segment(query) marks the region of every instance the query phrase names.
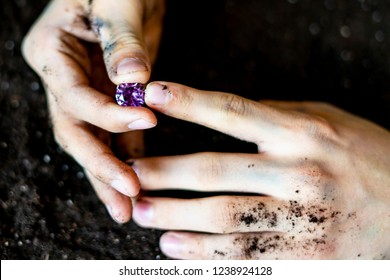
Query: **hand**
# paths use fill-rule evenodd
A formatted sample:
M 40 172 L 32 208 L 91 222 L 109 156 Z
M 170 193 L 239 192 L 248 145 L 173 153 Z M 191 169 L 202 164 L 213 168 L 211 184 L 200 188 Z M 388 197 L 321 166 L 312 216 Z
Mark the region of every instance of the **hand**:
M 179 189 L 206 192 L 221 192 L 225 195 L 188 199 L 144 197 L 135 205 L 133 217 L 138 224 L 144 227 L 173 230 L 164 234 L 160 241 L 161 250 L 171 258 L 188 259 L 302 259 L 390 258 L 390 133 L 377 125 L 324 103 L 306 102 L 278 102 L 266 101 L 259 103 L 226 93 L 202 91 L 171 83 L 155 82 L 148 85 L 146 92 L 146 102 L 152 108 L 170 116 L 200 124 L 257 144 L 259 152 L 255 154 L 219 153 L 203 153 L 180 156 L 138 159 L 133 162 L 133 167 L 139 176 L 142 188 L 146 190 Z
M 48 6 L 27 35 L 24 41 L 22 50 L 26 60 L 38 74 L 44 83 L 55 137 L 58 143 L 83 166 L 97 194 L 106 206 L 112 217 L 118 222 L 125 222 L 130 219 L 132 209 L 130 197 L 137 195 L 139 188 L 139 181 L 133 170 L 114 155 L 110 148 L 110 141 L 118 141 L 127 145 L 121 145 L 120 153 L 124 155 L 135 155 L 134 151 L 142 150 L 142 134 L 129 132 L 155 126 L 156 118 L 149 109 L 141 108 L 120 107 L 114 102 L 115 84 L 126 82 L 137 82 L 146 83 L 150 78 L 151 63 L 155 58 L 160 37 L 164 5 L 163 0 L 120 0 L 116 1 L 100 0 L 91 1 L 71 0 L 53 0 Z M 112 139 L 109 132 L 123 133 Z

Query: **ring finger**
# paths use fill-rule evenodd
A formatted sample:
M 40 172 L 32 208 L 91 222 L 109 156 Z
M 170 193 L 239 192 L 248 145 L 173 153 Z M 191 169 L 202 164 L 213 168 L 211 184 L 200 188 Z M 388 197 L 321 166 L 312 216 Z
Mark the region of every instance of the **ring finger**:
M 282 201 L 263 196 L 216 196 L 212 197 L 193 199 L 153 198 L 144 198 L 136 203 L 133 214 L 134 220 L 143 227 L 148 227 L 172 230 L 181 230 L 218 233 L 252 232 L 273 231 L 273 232 L 308 233 L 317 232 L 315 233 L 321 235 L 326 228 L 327 220 L 327 210 L 313 207 L 308 208 L 296 201 Z

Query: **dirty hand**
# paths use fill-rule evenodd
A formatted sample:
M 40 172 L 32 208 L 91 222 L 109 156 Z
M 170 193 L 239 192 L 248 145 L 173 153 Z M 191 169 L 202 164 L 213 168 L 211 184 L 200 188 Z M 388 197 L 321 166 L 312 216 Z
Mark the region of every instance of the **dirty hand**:
M 149 109 L 143 108 L 120 107 L 114 102 L 115 84 L 126 82 L 147 82 L 150 76 L 151 64 L 156 55 L 161 32 L 161 24 L 164 6 L 163 0 L 120 0 L 116 1 L 102 0 L 87 1 L 77 0 L 53 0 L 47 7 L 25 38 L 22 49 L 24 57 L 41 78 L 45 86 L 50 113 L 56 140 L 66 151 L 76 159 L 85 170 L 97 194 L 106 206 L 112 217 L 118 222 L 125 222 L 130 219 L 132 209 L 130 197 L 137 195 L 139 188 L 139 181 L 132 169 L 117 158 L 109 148 L 112 141 L 126 142 L 125 149 L 118 151 L 124 155 L 136 156 L 143 147 L 142 134 L 139 130 L 155 126 L 156 118 Z M 110 132 L 119 134 L 112 139 Z
M 133 167 L 139 176 L 142 188 L 146 190 L 179 189 L 206 192 L 212 191 L 227 194 L 202 198 L 185 199 L 144 197 L 135 206 L 133 216 L 136 222 L 143 227 L 173 230 L 164 234 L 160 241 L 161 250 L 171 258 L 189 259 L 317 259 L 390 258 L 390 133 L 377 125 L 336 108 L 328 104 L 311 102 L 256 102 L 226 93 L 202 91 L 171 83 L 155 82 L 148 85 L 146 92 L 146 101 L 149 106 L 165 114 L 212 128 L 258 145 L 258 154 L 218 153 L 203 153 L 180 156 L 137 159 L 133 161 Z

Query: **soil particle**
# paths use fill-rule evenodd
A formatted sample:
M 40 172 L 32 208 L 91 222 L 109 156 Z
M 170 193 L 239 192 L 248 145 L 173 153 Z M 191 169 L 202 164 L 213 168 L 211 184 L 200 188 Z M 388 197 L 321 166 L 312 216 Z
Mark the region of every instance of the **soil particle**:
M 321 216 L 319 217 L 313 214 L 310 214 L 309 217 L 309 222 L 312 223 L 320 224 L 324 222 L 327 218 L 323 216 Z
M 246 257 L 251 257 L 253 253 L 261 249 L 259 248 L 258 244 L 259 240 L 257 237 L 254 237 L 249 240 L 247 240 L 247 248 L 245 248 L 244 252 Z M 263 247 L 262 249 L 264 249 Z
M 289 203 L 290 205 L 288 214 L 287 219 L 298 218 L 302 216 L 304 212 L 305 208 L 304 206 L 300 204 L 296 201 L 294 200 L 290 200 Z
M 222 256 L 222 257 L 226 255 L 227 254 L 223 252 L 218 250 L 215 250 L 214 253 L 216 255 Z
M 52 75 L 52 71 L 50 67 L 46 65 L 44 65 L 42 69 L 42 72 L 46 75 L 50 75 L 48 76 Z
M 258 219 L 252 214 L 242 213 L 239 219 L 239 221 L 244 223 L 245 225 L 249 227 L 249 226 L 258 222 Z
M 254 236 L 242 237 L 236 238 L 233 243 L 234 245 L 241 246 L 242 250 L 242 254 L 245 259 L 257 258 L 257 255 L 272 252 L 283 247 L 280 235 L 270 236 L 259 234 L 258 236 Z

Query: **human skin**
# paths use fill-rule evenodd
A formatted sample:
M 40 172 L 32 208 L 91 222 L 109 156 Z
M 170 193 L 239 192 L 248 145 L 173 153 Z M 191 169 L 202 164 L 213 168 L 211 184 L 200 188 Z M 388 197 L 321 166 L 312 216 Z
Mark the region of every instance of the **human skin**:
M 390 132 L 375 124 L 325 103 L 309 102 L 286 102 L 268 101 L 256 102 L 228 93 L 203 91 L 167 82 L 152 82 L 146 89 L 146 102 L 149 107 L 173 117 L 202 125 L 258 145 L 257 154 L 223 153 L 207 152 L 180 156 L 158 157 L 130 160 L 138 175 L 143 189 L 148 191 L 170 189 L 180 189 L 205 192 L 206 197 L 189 199 L 149 197 L 141 197 L 134 207 L 133 218 L 140 226 L 168 230 L 161 238 L 160 245 L 163 252 L 170 257 L 182 259 L 390 259 Z M 207 197 L 210 191 L 227 194 Z
M 150 79 L 151 65 L 156 57 L 161 31 L 164 8 L 164 0 L 118 0 L 114 1 L 104 0 L 52 0 L 24 39 L 22 50 L 25 59 L 41 78 L 45 87 L 49 109 L 55 137 L 60 146 L 70 154 L 84 169 L 97 194 L 114 220 L 120 223 L 126 222 L 130 219 L 132 209 L 130 197 L 136 196 L 139 191 L 139 181 L 133 170 L 119 158 L 136 157 L 142 155 L 143 145 L 142 130 L 155 126 L 157 121 L 153 112 L 146 108 L 119 107 L 114 100 L 115 84 L 136 82 L 145 83 Z M 119 147 L 117 155 L 111 151 L 111 144 Z

